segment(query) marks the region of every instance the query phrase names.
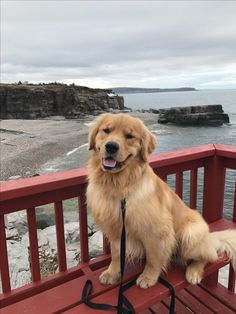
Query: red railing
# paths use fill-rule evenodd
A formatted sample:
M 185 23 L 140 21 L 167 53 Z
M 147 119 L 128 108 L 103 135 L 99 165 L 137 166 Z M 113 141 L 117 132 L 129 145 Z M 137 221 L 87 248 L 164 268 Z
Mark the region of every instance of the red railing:
M 79 169 L 53 174 L 7 182 L 1 185 L 0 212 L 0 269 L 3 293 L 0 297 L 0 301 L 4 306 L 35 294 L 77 277 L 84 275 L 83 264 L 89 261 L 88 233 L 87 228 L 87 212 L 85 196 L 86 186 L 86 169 Z M 169 153 L 165 153 L 152 157 L 150 163 L 154 170 L 163 180 L 167 181 L 169 175 L 175 175 L 175 191 L 181 198 L 186 189 L 183 183 L 183 175 L 186 171 L 190 171 L 189 182 L 189 206 L 195 209 L 198 201 L 199 171 L 200 167 L 203 184 L 202 214 L 209 223 L 222 219 L 223 215 L 224 190 L 226 169 L 236 169 L 236 147 L 232 147 L 220 145 L 206 145 L 199 147 L 186 149 Z M 32 276 L 32 283 L 16 289 L 11 289 L 7 247 L 4 219 L 4 215 L 26 209 L 29 234 L 30 261 Z M 45 279 L 41 279 L 38 247 L 35 207 L 54 203 L 59 272 Z M 63 201 L 71 198 L 78 198 L 78 206 L 80 230 L 80 243 L 81 265 L 67 269 L 63 214 Z M 234 291 L 235 281 L 235 274 L 230 266 L 228 289 Z M 236 223 L 236 186 L 234 186 L 234 204 L 232 210 L 232 220 Z M 218 281 L 218 272 L 208 278 L 208 283 L 212 285 Z M 110 251 L 105 241 L 104 246 L 104 255 Z M 91 263 L 99 264 L 99 258 Z

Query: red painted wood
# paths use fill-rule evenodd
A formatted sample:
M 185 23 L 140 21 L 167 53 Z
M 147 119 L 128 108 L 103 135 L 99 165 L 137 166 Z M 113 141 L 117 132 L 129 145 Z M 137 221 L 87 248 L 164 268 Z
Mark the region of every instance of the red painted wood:
M 199 160 L 188 161 L 181 163 L 174 164 L 166 166 L 156 167 L 154 171 L 158 176 L 162 178 L 163 177 L 180 172 L 182 172 L 190 170 L 197 168 L 203 167 L 204 165 L 204 159 L 197 159 Z
M 119 283 L 113 286 L 107 285 L 101 285 L 98 279 L 101 272 L 107 268 L 107 266 L 94 271 L 84 276 L 79 276 L 79 271 L 76 277 L 64 283 L 59 284 L 52 288 L 42 292 L 18 302 L 7 306 L 2 308 L 0 314 L 22 313 L 29 314 L 54 313 L 60 311 L 63 313 L 68 309 L 75 307 L 81 303 L 82 290 L 86 280 L 88 279 L 92 280 L 94 288 L 93 291 L 93 295 L 96 296 L 102 293 L 119 286 Z M 126 268 L 128 273 L 125 277 L 125 281 L 129 280 L 138 274 L 144 268 L 140 264 L 136 267 L 132 264 Z M 88 264 L 84 264 L 82 268 L 88 267 L 91 263 L 89 262 Z
M 150 307 L 150 308 L 153 314 L 154 313 L 169 314 L 169 310 L 167 306 L 161 302 L 160 302 L 156 304 Z
M 49 290 L 62 284 L 66 282 L 68 282 L 76 278 L 80 277 L 84 275 L 84 272 L 82 271 L 83 265 L 78 265 L 80 266 L 73 267 L 68 270 L 53 275 L 39 281 L 35 283 L 31 283 L 22 287 L 14 289 L 11 293 L 5 294 L 0 294 L 0 308 L 8 306 L 16 302 L 22 301 L 23 300 L 27 298 L 30 298 L 35 295 L 39 294 L 44 291 Z
M 183 196 L 183 172 L 179 172 L 181 173 L 177 173 L 176 176 L 176 193 L 182 200 Z
M 233 214 L 233 221 L 236 222 L 236 183 L 235 181 L 235 186 L 234 199 Z
M 40 273 L 39 256 L 38 247 L 37 230 L 35 208 L 29 208 L 28 210 L 27 208 L 27 213 L 28 227 L 29 235 L 30 255 L 31 266 L 32 280 L 35 281 L 39 281 L 41 277 Z
M 153 314 L 154 312 L 148 309 L 145 310 L 138 313 L 136 314 Z
M 192 169 L 190 173 L 190 208 L 195 209 L 197 208 L 197 183 L 198 173 L 198 169 Z
M 150 160 L 150 164 L 153 168 L 157 168 L 161 167 L 168 166 L 175 164 L 184 163 L 190 161 L 198 160 L 204 158 L 211 156 L 214 156 L 215 152 L 215 148 L 213 144 L 209 144 L 211 145 L 207 145 L 198 147 L 193 147 L 176 151 L 169 152 L 165 153 L 162 153 L 156 156 L 156 155 L 151 156 Z
M 153 305 L 167 297 L 168 297 L 169 293 L 168 289 L 159 283 L 151 288 L 147 289 L 142 289 L 136 286 L 134 286 L 127 290 L 125 294 L 134 307 L 137 312 L 142 311 L 148 308 L 152 308 Z M 189 285 L 185 279 L 185 275 L 184 270 L 177 266 L 168 270 L 168 274 L 163 276 L 164 278 L 168 278 L 168 280 L 172 285 L 175 289 L 176 292 L 179 291 Z M 116 304 L 117 300 L 118 291 L 119 287 L 115 287 L 106 292 L 105 291 L 101 294 L 97 296 L 92 297 L 93 302 L 104 303 L 108 302 L 111 304 Z M 224 266 L 228 261 L 228 259 L 223 258 L 214 263 L 207 265 L 205 269 L 204 276 L 206 276 L 220 267 Z M 65 312 L 69 314 L 76 313 L 81 313 L 85 314 L 89 313 L 93 313 L 92 310 L 85 305 L 81 304 Z M 139 265 L 135 265 L 135 269 L 136 267 Z
M 219 220 L 214 222 L 209 225 L 209 228 L 211 232 L 215 231 L 219 231 L 229 229 L 236 229 L 236 223 L 233 222 L 225 219 L 221 219 Z
M 4 216 L 2 215 L 0 215 L 0 246 L 1 250 L 0 259 L 0 270 L 2 286 L 2 291 L 5 293 L 11 291 L 10 279 L 9 274 L 8 254 L 7 251 L 6 238 L 5 227 Z
M 84 192 L 79 198 L 79 214 L 80 234 L 80 245 L 81 253 L 80 251 L 81 256 L 81 260 L 83 264 L 89 260 L 88 241 L 88 235 L 87 216 L 87 208 L 86 204 L 85 191 Z
M 57 243 L 58 255 L 58 259 L 59 271 L 63 271 L 67 269 L 66 255 L 65 244 L 64 225 L 63 208 L 62 201 L 61 201 L 54 203 L 55 215 L 56 231 Z
M 213 222 L 222 218 L 223 214 L 224 193 L 225 179 L 225 169 L 222 160 L 215 156 L 210 158 L 205 161 L 204 178 L 203 206 L 203 216 L 206 220 L 209 223 Z
M 176 313 L 187 314 L 191 314 L 193 313 L 192 310 L 191 310 L 177 298 L 175 300 L 175 311 Z M 170 298 L 166 298 L 168 299 L 164 299 L 162 302 L 169 310 L 170 304 Z M 207 314 L 206 312 L 205 314 Z
M 228 289 L 234 293 L 235 292 L 236 280 L 236 276 L 233 268 L 231 264 L 230 263 L 229 274 L 228 285 Z
M 106 236 L 104 234 L 103 239 L 103 253 L 105 254 L 109 254 L 111 253 L 110 244 Z
M 185 289 L 182 289 L 181 291 L 176 294 L 177 299 L 179 300 L 194 313 L 201 314 L 212 314 L 212 311 L 201 302 L 202 301 L 196 298 L 190 293 Z
M 236 275 L 231 264 L 230 263 L 229 278 L 228 285 L 228 289 L 233 292 L 235 292 L 236 280 Z M 234 198 L 233 215 L 233 222 L 235 222 L 236 224 L 236 181 L 235 183 L 235 187 Z
M 225 158 L 223 159 L 225 168 L 227 168 L 236 170 L 236 165 L 235 158 L 233 159 L 234 158 L 230 159 L 227 159 Z
M 182 289 L 181 291 L 176 294 L 176 303 L 175 310 L 176 314 L 192 313 L 203 314 L 211 314 L 214 312 L 202 303 L 201 298 L 200 300 L 194 296 L 188 291 L 186 289 Z M 222 286 L 218 287 L 217 285 L 218 290 L 217 294 L 213 295 L 210 290 L 205 290 L 209 294 L 211 299 L 212 295 L 217 299 L 223 304 L 223 309 L 221 313 L 225 313 L 226 308 L 226 312 L 230 310 L 236 311 L 236 302 L 234 302 L 236 296 L 232 294 L 228 296 L 229 292 L 225 287 Z M 166 299 L 149 309 L 153 310 L 156 309 L 155 313 L 163 313 L 159 310 L 164 308 L 162 306 L 164 303 L 167 307 L 169 305 L 169 301 L 170 300 Z M 221 295 L 226 296 L 222 303 Z M 207 302 L 207 296 L 204 300 Z M 192 286 L 189 286 L 190 291 Z
M 11 200 L 13 198 L 28 197 L 35 194 L 42 193 L 55 190 L 62 189 L 76 185 L 84 184 L 86 181 L 86 170 L 83 168 L 79 169 L 75 169 L 67 171 L 55 173 L 48 174 L 41 176 L 33 177 L 24 179 L 14 180 L 8 181 L 1 184 L 1 201 L 7 200 Z
M 75 305 L 81 301 L 82 288 L 87 278 L 84 276 L 71 280 L 65 283 L 52 288 L 46 291 L 42 292 L 30 297 L 26 298 L 22 301 L 4 307 L 0 310 L 1 314 L 23 313 L 26 314 L 49 314 L 57 312 L 71 304 Z M 95 283 L 95 278 L 91 278 L 92 279 Z
M 203 284 L 201 284 L 201 287 L 211 295 L 213 296 L 217 299 L 223 304 L 225 305 L 236 313 L 236 294 L 230 291 L 222 285 L 219 283 L 215 286 L 210 288 L 208 287 Z
M 164 175 L 160 178 L 165 182 L 167 182 L 167 175 Z
M 235 159 L 236 157 L 236 147 L 234 146 L 225 145 L 219 144 L 214 144 L 214 147 L 216 151 L 216 155 L 219 156 L 230 158 L 231 158 Z
M 13 198 L 8 200 L 2 201 L 0 199 L 0 214 L 4 214 L 18 211 L 27 208 L 40 206 L 59 201 L 73 198 L 84 193 L 85 187 L 86 189 L 86 184 L 80 184 L 82 185 L 68 187 L 59 189 L 57 191 L 56 189 L 49 191 L 36 194 L 19 198 L 14 198 L 14 192 L 13 194 Z
M 223 304 L 216 298 L 203 289 L 202 287 L 197 285 L 193 285 L 186 288 L 186 290 L 199 300 L 201 300 L 202 303 L 212 311 L 215 313 L 234 314 L 235 314 L 235 312 Z

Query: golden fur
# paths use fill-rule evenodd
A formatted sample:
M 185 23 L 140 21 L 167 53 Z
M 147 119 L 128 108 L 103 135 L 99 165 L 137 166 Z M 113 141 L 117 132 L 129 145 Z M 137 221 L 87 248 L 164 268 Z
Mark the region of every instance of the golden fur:
M 210 233 L 207 224 L 198 212 L 187 207 L 179 197 L 170 189 L 168 185 L 155 175 L 148 163 L 148 158 L 155 147 L 156 139 L 147 129 L 140 119 L 134 118 L 125 114 L 105 114 L 98 117 L 90 128 L 89 137 L 89 148 L 91 152 L 88 165 L 88 174 L 89 182 L 87 192 L 87 202 L 92 211 L 95 221 L 108 238 L 111 244 L 112 261 L 108 269 L 101 274 L 100 282 L 104 284 L 114 284 L 120 277 L 119 250 L 121 227 L 120 200 L 126 198 L 126 212 L 127 254 L 133 258 L 146 256 L 146 263 L 143 273 L 137 278 L 137 285 L 143 288 L 152 287 L 155 283 L 162 270 L 166 270 L 174 254 L 178 256 L 183 263 L 191 262 L 186 269 L 186 279 L 193 284 L 199 283 L 202 278 L 204 267 L 207 262 L 216 261 L 219 252 L 226 251 L 233 260 L 233 265 L 236 269 L 236 231 L 231 230 L 220 232 Z M 105 144 L 112 141 L 119 144 L 119 149 L 115 157 L 120 166 L 116 169 L 105 169 L 103 163 L 106 152 Z

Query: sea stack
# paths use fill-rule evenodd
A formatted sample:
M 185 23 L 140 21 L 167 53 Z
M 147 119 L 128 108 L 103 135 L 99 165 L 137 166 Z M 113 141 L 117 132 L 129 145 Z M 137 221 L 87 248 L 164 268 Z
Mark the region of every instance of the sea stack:
M 219 104 L 215 105 L 194 106 L 182 107 L 175 107 L 167 109 L 160 109 L 159 112 L 160 114 L 158 119 L 158 123 L 172 123 L 180 125 L 189 126 L 220 126 L 225 123 L 229 123 L 229 118 L 228 114 L 224 113 L 222 105 Z

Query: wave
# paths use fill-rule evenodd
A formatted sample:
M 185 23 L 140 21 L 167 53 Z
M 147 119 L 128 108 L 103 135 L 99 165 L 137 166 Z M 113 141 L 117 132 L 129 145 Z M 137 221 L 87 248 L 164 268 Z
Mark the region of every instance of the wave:
M 83 144 L 76 148 L 70 151 L 65 155 L 68 156 L 74 153 L 80 149 L 84 147 L 88 146 L 88 143 L 84 143 L 86 144 Z

